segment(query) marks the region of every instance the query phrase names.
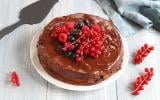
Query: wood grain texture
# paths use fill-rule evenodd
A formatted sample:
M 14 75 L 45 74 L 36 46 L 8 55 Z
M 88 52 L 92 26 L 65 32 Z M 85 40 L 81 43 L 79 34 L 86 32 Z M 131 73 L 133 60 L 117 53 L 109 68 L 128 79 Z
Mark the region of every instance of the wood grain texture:
M 122 76 L 117 82 L 118 92 L 118 100 L 160 100 L 160 94 L 159 96 L 160 89 L 159 84 L 160 80 L 160 72 L 159 74 L 160 66 L 159 62 L 160 56 L 160 43 L 159 38 L 160 40 L 160 34 L 157 32 L 153 30 L 144 30 L 132 36 L 127 38 L 127 40 L 129 48 L 130 54 L 130 58 L 126 71 Z M 155 74 L 153 77 L 152 81 L 150 81 L 148 85 L 144 87 L 144 89 L 139 96 L 135 96 L 131 95 L 129 91 L 131 91 L 131 83 L 135 81 L 137 76 L 143 72 L 145 67 L 153 67 L 155 70 Z M 141 47 L 144 43 L 148 43 L 149 45 L 153 45 L 155 48 L 155 50 L 149 54 L 149 56 L 145 58 L 145 59 L 142 64 L 136 65 L 132 64 L 132 54 L 134 54 L 137 49 Z
M 146 30 L 141 32 L 137 34 L 126 38 L 128 43 L 130 54 L 130 60 L 125 72 L 117 81 L 104 88 L 92 91 L 84 92 L 78 92 L 66 90 L 62 89 L 51 84 L 44 80 L 35 70 L 32 65 L 30 61 L 29 54 L 29 48 L 32 37 L 35 34 L 51 20 L 55 17 L 69 14 L 82 12 L 94 14 L 103 17 L 108 18 L 102 11 L 100 7 L 96 4 L 94 0 L 60 0 L 51 10 L 44 20 L 40 23 L 35 25 L 23 25 L 18 28 L 7 36 L 0 40 L 0 77 L 1 75 L 0 82 L 0 100 L 160 100 L 160 85 L 159 87 L 160 79 L 160 74 L 159 72 L 160 68 L 159 64 L 160 54 L 160 33 L 153 30 Z M 24 7 L 38 0 L 0 0 L 0 29 L 14 23 L 18 20 L 18 12 Z M 155 71 L 155 75 L 149 85 L 144 87 L 145 89 L 140 96 L 135 97 L 130 94 L 131 90 L 130 91 L 131 82 L 133 82 L 140 72 L 142 72 L 144 67 L 154 67 L 156 72 Z M 143 63 L 137 66 L 133 65 L 131 61 L 132 55 L 141 45 L 146 42 L 153 45 L 157 48 L 145 59 Z M 16 70 L 20 76 L 21 80 L 21 86 L 17 88 L 13 86 L 9 83 L 9 72 L 15 70 Z

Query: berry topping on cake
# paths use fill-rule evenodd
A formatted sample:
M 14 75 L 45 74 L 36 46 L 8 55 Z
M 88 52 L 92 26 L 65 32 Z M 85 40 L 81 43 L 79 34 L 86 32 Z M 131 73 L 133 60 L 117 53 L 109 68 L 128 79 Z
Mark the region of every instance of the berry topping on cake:
M 99 24 L 98 23 L 91 25 L 89 21 L 90 20 L 85 19 L 83 20 L 78 22 L 77 24 L 73 21 L 69 21 L 55 28 L 56 32 L 55 34 L 59 36 L 56 36 L 52 35 L 53 33 L 51 33 L 51 36 L 54 38 L 57 38 L 60 43 L 62 43 L 63 47 L 61 51 L 63 51 L 65 56 L 67 57 L 71 57 L 73 53 L 74 55 L 75 56 L 71 58 L 74 58 L 76 62 L 81 62 L 84 56 L 89 56 L 93 58 L 99 58 L 99 57 L 102 53 L 104 49 L 104 34 L 101 30 L 101 28 Z

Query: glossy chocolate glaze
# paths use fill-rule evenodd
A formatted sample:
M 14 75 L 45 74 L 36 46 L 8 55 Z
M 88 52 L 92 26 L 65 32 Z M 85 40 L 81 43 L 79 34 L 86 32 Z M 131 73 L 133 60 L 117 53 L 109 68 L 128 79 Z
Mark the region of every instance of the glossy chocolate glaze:
M 97 16 L 86 14 L 79 13 L 77 14 L 72 14 L 68 16 L 58 17 L 53 20 L 45 27 L 43 32 L 39 39 L 38 44 L 38 53 L 40 62 L 46 71 L 52 76 L 64 82 L 65 82 L 78 85 L 90 85 L 98 83 L 106 79 L 112 75 L 114 73 L 121 69 L 121 65 L 123 61 L 123 47 L 121 38 L 116 28 L 111 21 L 103 19 L 103 18 Z M 91 23 L 99 23 L 99 26 L 100 24 L 102 30 L 105 31 L 106 35 L 105 42 L 105 49 L 101 56 L 97 59 L 95 59 L 91 57 L 84 57 L 83 62 L 79 63 L 77 63 L 73 60 L 70 59 L 66 57 L 59 51 L 57 51 L 57 46 L 58 48 L 59 42 L 51 37 L 50 38 L 50 33 L 53 31 L 55 27 L 68 21 L 69 21 L 73 20 L 77 22 L 84 19 L 88 19 Z

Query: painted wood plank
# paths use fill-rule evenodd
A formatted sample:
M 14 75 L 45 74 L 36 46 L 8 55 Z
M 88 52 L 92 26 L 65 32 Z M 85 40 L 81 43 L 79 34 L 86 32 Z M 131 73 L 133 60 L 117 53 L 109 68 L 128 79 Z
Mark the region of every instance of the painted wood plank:
M 160 90 L 159 84 L 160 80 L 160 74 L 159 72 L 160 68 L 159 64 L 160 54 L 160 35 L 158 32 L 151 30 L 145 30 L 133 36 L 127 38 L 127 40 L 129 48 L 130 54 L 130 58 L 129 63 L 124 74 L 123 75 L 117 82 L 118 96 L 118 100 L 160 100 L 160 94 L 159 96 Z M 135 81 L 137 76 L 141 73 L 144 71 L 142 70 L 146 67 L 154 67 L 155 71 L 155 75 L 152 80 L 153 81 L 149 82 L 149 85 L 145 86 L 144 89 L 139 96 L 135 96 L 131 95 L 131 91 L 132 91 L 131 87 L 131 83 Z M 147 57 L 145 59 L 142 64 L 138 65 L 133 65 L 131 61 L 132 61 L 133 55 L 138 48 L 141 48 L 139 47 L 145 43 L 148 43 L 155 46 L 155 50 Z
M 84 92 L 79 92 L 67 90 L 65 90 L 50 84 L 47 86 L 49 86 L 47 96 L 47 100 L 117 100 L 115 85 L 114 83 L 112 84 L 109 85 L 109 86 L 96 90 Z
M 44 100 L 46 99 L 47 83 L 45 80 L 40 77 L 33 67 L 30 61 L 29 55 L 29 51 L 30 41 L 33 35 L 34 34 L 35 34 L 38 27 L 36 26 L 25 25 L 20 27 L 16 30 L 12 32 L 9 36 L 7 36 L 1 40 L 0 41 L 0 67 L 1 65 L 0 72 L 0 77 L 1 75 L 0 82 L 0 100 Z M 0 11 L 1 15 L 0 20 L 0 29 L 9 25 L 12 24 L 18 20 L 19 11 L 24 7 L 31 3 L 35 2 L 35 0 L 8 0 L 1 0 L 0 7 Z M 14 70 L 17 71 L 17 72 L 20 76 L 21 82 L 21 86 L 17 88 L 11 85 L 9 81 L 9 77 L 10 73 L 9 72 Z
M 33 33 L 35 33 L 34 28 L 33 26 L 25 25 L 24 25 L 10 34 L 10 35 L 2 39 L 0 43 L 0 67 L 1 65 L 0 72 L 1 72 L 0 75 L 1 76 L 0 81 L 0 100 L 41 100 L 46 100 L 47 82 L 43 80 L 35 70 L 32 65 L 30 61 L 29 55 L 29 51 L 30 41 L 32 37 Z M 12 86 L 9 81 L 9 72 L 15 70 L 20 76 L 21 82 L 21 86 L 16 88 L 17 87 Z

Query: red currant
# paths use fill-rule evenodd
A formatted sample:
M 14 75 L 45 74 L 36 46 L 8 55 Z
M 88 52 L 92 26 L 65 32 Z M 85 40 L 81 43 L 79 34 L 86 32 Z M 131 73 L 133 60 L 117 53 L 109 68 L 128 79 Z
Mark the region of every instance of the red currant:
M 139 90 L 144 90 L 144 86 L 142 84 L 139 88 Z
M 70 45 L 69 48 L 69 50 L 72 50 L 76 47 L 74 45 Z
M 79 50 L 77 50 L 76 53 L 79 54 L 82 52 Z
M 145 72 L 149 72 L 149 69 L 147 68 L 145 68 Z
M 135 95 L 139 95 L 140 93 L 140 91 L 138 90 L 136 91 L 134 91 L 133 94 Z
M 86 25 L 85 24 L 82 28 L 83 33 L 85 31 L 89 31 L 90 30 L 88 26 Z
M 68 31 L 66 27 L 64 26 L 62 26 L 61 29 L 62 32 L 67 33 Z
M 89 54 L 89 50 L 87 49 L 85 49 L 84 52 L 87 56 Z
M 18 75 L 14 70 L 11 74 L 11 80 L 9 81 L 11 81 L 13 85 L 18 86 L 20 86 L 20 80 Z
M 95 50 L 94 46 L 93 48 L 92 46 L 90 50 L 92 51 L 90 52 L 92 52 L 96 51 Z
M 55 32 L 57 33 L 61 33 L 62 32 L 62 28 L 59 26 L 55 28 Z
M 93 30 L 97 32 L 100 32 L 101 30 L 100 26 L 98 24 L 94 24 L 92 27 Z
M 63 51 L 66 52 L 67 50 L 67 48 L 63 48 Z
M 100 57 L 96 54 L 95 56 L 94 54 L 94 58 L 96 58 L 96 59 Z
M 81 62 L 81 57 L 77 57 L 76 60 L 76 62 Z
M 53 33 L 50 34 L 51 37 L 57 38 L 58 36 L 58 34 L 53 32 Z

